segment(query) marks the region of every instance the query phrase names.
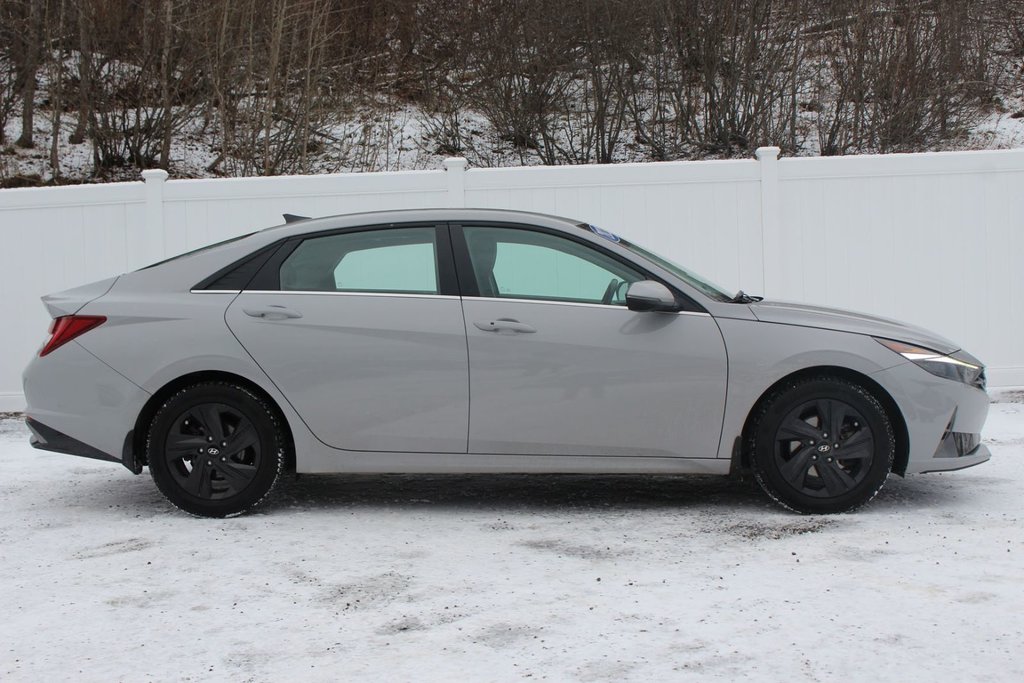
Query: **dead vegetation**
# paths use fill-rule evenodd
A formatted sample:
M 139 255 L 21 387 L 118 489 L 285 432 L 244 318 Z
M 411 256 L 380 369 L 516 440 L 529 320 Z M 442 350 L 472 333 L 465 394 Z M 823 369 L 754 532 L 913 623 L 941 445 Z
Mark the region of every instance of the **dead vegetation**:
M 761 145 L 778 145 L 787 153 L 847 154 L 935 149 L 958 139 L 1006 96 L 1024 97 L 1024 0 L 524 0 L 0 0 L 0 146 L 47 149 L 53 182 L 61 181 L 60 137 L 91 143 L 93 175 L 102 179 L 119 170 L 174 166 L 170 146 L 186 128 L 201 135 L 214 150 L 208 173 L 238 176 L 311 172 L 314 159 L 327 155 L 363 171 L 394 168 L 396 156 L 378 142 L 404 105 L 422 112 L 423 143 L 439 154 L 465 154 L 478 166 L 505 163 L 608 163 L 623 158 L 670 159 L 745 156 Z M 484 116 L 496 143 L 484 145 L 465 125 L 468 112 Z M 34 133 L 36 117 L 47 117 L 59 133 L 42 140 Z M 15 140 L 2 137 L 16 117 L 22 121 Z M 340 125 L 362 118 L 362 124 L 339 136 Z M 0 177 L 5 186 L 26 181 Z

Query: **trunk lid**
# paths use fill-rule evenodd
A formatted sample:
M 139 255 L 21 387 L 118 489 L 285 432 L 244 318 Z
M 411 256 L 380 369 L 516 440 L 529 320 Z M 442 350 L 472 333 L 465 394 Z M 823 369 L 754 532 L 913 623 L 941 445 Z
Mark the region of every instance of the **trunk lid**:
M 59 292 L 43 296 L 42 301 L 52 318 L 77 314 L 86 304 L 99 298 L 107 293 L 113 286 L 120 276 L 116 276 Z

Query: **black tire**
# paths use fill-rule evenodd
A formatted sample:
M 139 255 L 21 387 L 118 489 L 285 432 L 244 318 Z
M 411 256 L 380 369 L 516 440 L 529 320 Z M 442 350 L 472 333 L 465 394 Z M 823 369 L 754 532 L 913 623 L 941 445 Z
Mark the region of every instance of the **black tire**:
M 151 420 L 147 443 L 147 455 L 151 476 L 159 489 L 171 503 L 190 514 L 206 517 L 223 517 L 241 514 L 259 504 L 272 490 L 285 463 L 286 439 L 277 413 L 266 401 L 247 389 L 227 382 L 207 382 L 193 385 L 178 391 L 163 403 Z
M 869 502 L 882 488 L 891 470 L 895 453 L 895 438 L 892 423 L 881 403 L 861 385 L 838 377 L 820 376 L 791 381 L 777 389 L 758 406 L 747 444 L 754 475 L 758 483 L 773 500 L 795 512 L 825 514 L 851 511 Z

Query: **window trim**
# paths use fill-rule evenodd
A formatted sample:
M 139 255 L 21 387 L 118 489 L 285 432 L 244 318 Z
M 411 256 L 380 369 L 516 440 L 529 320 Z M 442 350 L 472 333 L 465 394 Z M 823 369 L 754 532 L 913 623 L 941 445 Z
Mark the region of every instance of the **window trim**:
M 457 295 L 411 293 L 397 291 L 393 292 L 333 291 L 305 290 L 244 290 L 248 294 L 273 295 L 297 295 L 310 296 L 315 295 L 349 297 L 409 298 L 420 299 L 434 299 L 457 300 L 461 298 Z
M 250 281 L 243 291 L 265 293 L 277 292 L 291 294 L 315 294 L 361 296 L 434 297 L 450 297 L 459 295 L 458 281 L 453 260 L 448 225 L 434 221 L 414 221 L 410 222 L 364 225 L 331 229 L 307 233 L 288 238 Z M 342 234 L 366 232 L 370 231 L 409 228 L 432 228 L 435 232 L 435 254 L 439 291 L 435 294 L 416 294 L 400 292 L 375 292 L 347 291 L 343 292 L 312 290 L 282 290 L 280 284 L 280 267 L 301 243 L 307 240 Z
M 234 290 L 228 290 L 213 287 L 230 274 L 251 264 L 256 264 L 256 269 L 253 275 L 249 277 L 243 288 L 252 282 L 259 273 L 264 265 L 283 244 L 285 240 L 279 240 L 256 250 L 245 256 L 234 261 L 205 278 L 193 286 L 190 291 L 195 292 L 209 292 L 240 291 L 241 288 Z
M 521 304 L 568 306 L 592 308 L 610 311 L 617 311 L 628 312 L 629 310 L 626 306 L 595 303 L 588 303 L 565 301 L 550 299 L 529 299 L 509 297 L 472 297 L 479 301 L 492 302 L 505 302 Z M 680 310 L 663 313 L 669 315 L 699 316 L 710 317 L 710 312 L 694 310 Z
M 522 230 L 542 233 L 562 238 L 594 250 L 626 267 L 640 272 L 645 278 L 665 285 L 675 296 L 681 308 L 680 312 L 690 312 L 707 313 L 706 309 L 699 304 L 677 286 L 652 272 L 644 263 L 625 258 L 615 252 L 582 237 L 560 230 L 537 225 L 502 221 L 459 221 L 449 223 L 455 264 L 459 286 L 463 296 L 489 301 L 511 301 L 608 308 L 623 311 L 626 307 L 619 305 L 583 302 L 575 302 L 546 298 L 485 297 L 480 295 L 466 239 L 463 231 L 463 227 L 489 227 Z

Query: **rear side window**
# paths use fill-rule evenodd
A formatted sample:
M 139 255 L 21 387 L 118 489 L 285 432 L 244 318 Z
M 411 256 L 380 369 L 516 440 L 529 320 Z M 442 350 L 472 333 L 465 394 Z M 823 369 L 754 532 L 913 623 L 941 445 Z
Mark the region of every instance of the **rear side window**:
M 434 227 L 415 227 L 346 233 L 309 238 L 300 243 L 280 266 L 280 290 L 293 291 L 439 294 L 436 234 Z

